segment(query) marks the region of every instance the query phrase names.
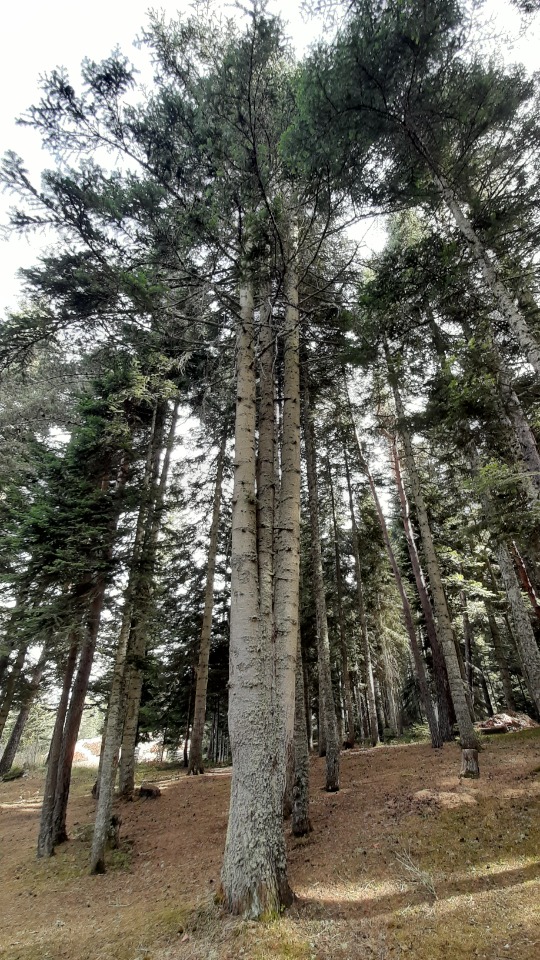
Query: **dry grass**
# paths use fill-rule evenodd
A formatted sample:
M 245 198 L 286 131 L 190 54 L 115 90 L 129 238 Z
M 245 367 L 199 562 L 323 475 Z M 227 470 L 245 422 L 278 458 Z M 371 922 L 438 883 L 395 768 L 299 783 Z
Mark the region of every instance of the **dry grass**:
M 322 790 L 324 761 L 312 760 L 312 834 L 301 841 L 289 840 L 290 877 L 297 899 L 293 908 L 277 919 L 256 924 L 225 916 L 215 901 L 227 819 L 229 777 L 224 770 L 189 780 L 177 770 L 154 770 L 163 792 L 162 798 L 122 805 L 122 845 L 110 858 L 111 870 L 103 877 L 88 877 L 89 830 L 95 806 L 89 795 L 95 772 L 77 770 L 70 809 L 72 840 L 49 862 L 37 863 L 34 856 L 42 777 L 38 774 L 0 786 L 0 898 L 2 913 L 1 960 L 292 960 L 488 960 L 537 960 L 540 955 L 540 730 L 490 740 L 481 756 L 482 778 L 465 784 L 458 777 L 459 757 L 452 745 L 435 754 L 428 745 L 416 744 L 346 752 L 342 761 L 342 791 L 330 796 Z

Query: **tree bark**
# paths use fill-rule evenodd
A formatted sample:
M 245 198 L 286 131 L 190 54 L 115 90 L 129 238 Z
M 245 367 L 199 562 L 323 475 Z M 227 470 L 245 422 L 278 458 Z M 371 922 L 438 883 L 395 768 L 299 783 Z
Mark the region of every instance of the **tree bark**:
M 223 900 L 229 912 L 255 918 L 267 912 L 276 914 L 292 897 L 286 875 L 286 859 L 282 821 L 282 798 L 284 770 L 279 770 L 279 758 L 276 754 L 276 735 L 275 720 L 271 715 L 273 673 L 273 651 L 261 644 L 255 484 L 256 480 L 255 436 L 256 432 L 256 382 L 254 336 L 254 303 L 251 285 L 245 282 L 240 291 L 240 314 L 237 325 L 237 374 L 234 481 L 232 519 L 229 702 L 229 732 L 233 761 L 229 818 L 221 879 Z
M 4 695 L 0 709 L 0 737 L 2 736 L 11 708 L 18 680 L 19 680 L 26 658 L 29 642 L 25 641 L 20 645 L 16 659 L 8 676 L 5 686 Z
M 161 429 L 157 430 L 153 456 L 152 486 L 141 555 L 141 564 L 136 591 L 136 601 L 133 613 L 130 637 L 128 643 L 127 669 L 125 681 L 125 711 L 119 768 L 119 793 L 122 799 L 132 799 L 135 786 L 135 756 L 140 706 L 144 675 L 144 658 L 146 653 L 148 621 L 152 602 L 155 563 L 159 532 L 162 524 L 164 503 L 172 453 L 174 448 L 176 428 L 180 398 L 174 403 L 159 483 L 156 490 L 157 474 L 161 449 Z
M 504 649 L 503 641 L 496 620 L 495 614 L 492 603 L 489 599 L 485 599 L 484 603 L 487 615 L 496 660 L 501 678 L 505 703 L 508 709 L 515 710 L 515 704 L 512 690 L 511 677 Z
M 523 670 L 528 678 L 529 686 L 536 708 L 540 714 L 540 652 L 538 648 L 527 610 L 523 601 L 519 583 L 508 547 L 502 541 L 497 548 L 497 560 L 508 598 L 514 635 Z
M 71 643 L 65 664 L 62 689 L 49 749 L 47 764 L 47 773 L 45 782 L 37 849 L 37 857 L 51 857 L 54 853 L 53 832 L 53 816 L 64 727 L 72 682 L 76 664 L 79 645 L 78 630 L 71 635 Z
M 296 674 L 295 710 L 294 753 L 295 760 L 294 767 L 294 779 L 292 795 L 292 832 L 294 836 L 304 836 L 312 829 L 309 817 L 309 756 L 306 719 L 306 713 L 304 707 L 304 675 L 300 637 L 300 631 L 298 631 L 298 640 Z
M 216 564 L 222 490 L 223 467 L 227 435 L 224 431 L 218 455 L 209 543 L 205 597 L 196 679 L 194 715 L 188 766 L 188 774 L 196 775 L 204 773 L 202 753 L 204 731 L 206 715 L 206 703 L 214 594 L 215 568 Z
M 390 447 L 392 465 L 399 497 L 402 520 L 412 567 L 426 627 L 426 631 L 433 658 L 433 670 L 437 692 L 438 724 L 442 740 L 448 742 L 453 740 L 450 710 L 451 699 L 445 662 L 437 632 L 432 605 L 428 593 L 427 585 L 417 549 L 411 520 L 409 503 L 404 484 L 396 438 L 393 437 Z
M 494 255 L 488 253 L 462 208 L 450 183 L 442 173 L 434 171 L 442 196 L 470 250 L 474 261 L 479 269 L 499 311 L 516 337 L 525 355 L 539 377 L 540 375 L 540 347 L 532 334 L 522 313 L 500 278 L 500 267 Z
M 346 449 L 344 449 L 344 454 L 352 529 L 352 539 L 354 556 L 357 591 L 357 600 L 360 628 L 366 685 L 367 717 L 369 728 L 369 734 L 372 746 L 376 746 L 379 742 L 379 736 L 375 692 L 371 653 L 363 593 L 362 576 L 359 545 L 359 537 L 354 508 L 350 471 Z
M 306 453 L 306 464 L 311 534 L 312 575 L 316 612 L 320 685 L 319 690 L 319 718 L 324 727 L 326 746 L 326 790 L 330 792 L 339 790 L 339 747 L 336 714 L 332 687 L 329 640 L 325 593 L 323 577 L 318 505 L 318 489 L 316 467 L 314 429 L 306 372 L 306 380 L 304 388 L 304 433 Z
M 128 584 L 126 589 L 122 619 L 115 660 L 108 706 L 107 724 L 105 731 L 98 788 L 99 792 L 96 811 L 90 862 L 90 874 L 100 874 L 105 872 L 105 848 L 109 829 L 124 714 L 124 698 L 127 655 L 136 598 L 135 594 L 140 585 L 139 568 L 150 507 L 150 493 L 152 473 L 155 468 L 156 452 L 160 446 L 155 442 L 158 428 L 158 404 L 155 403 L 143 481 L 143 490 L 132 550 Z
M 399 390 L 389 369 L 397 412 L 400 423 L 399 430 L 404 445 L 406 463 L 417 513 L 418 521 L 438 626 L 438 631 L 443 649 L 452 699 L 459 731 L 462 750 L 468 750 L 471 756 L 478 751 L 479 741 L 471 719 L 464 686 L 461 678 L 457 656 L 454 635 L 443 586 L 438 559 L 432 537 L 431 528 L 418 474 L 412 444 L 404 422 L 404 410 Z M 388 350 L 386 346 L 387 361 L 389 362 Z
M 37 696 L 42 677 L 47 660 L 48 651 L 45 645 L 32 673 L 28 689 L 0 761 L 0 776 L 4 775 L 10 771 L 32 706 Z
M 347 649 L 343 608 L 343 594 L 341 564 L 341 558 L 339 546 L 339 534 L 336 515 L 334 491 L 329 461 L 327 467 L 330 494 L 333 526 L 336 579 L 336 593 L 338 616 L 343 685 L 347 725 L 346 745 L 350 748 L 354 747 L 355 739 L 354 713 L 349 666 L 349 657 Z

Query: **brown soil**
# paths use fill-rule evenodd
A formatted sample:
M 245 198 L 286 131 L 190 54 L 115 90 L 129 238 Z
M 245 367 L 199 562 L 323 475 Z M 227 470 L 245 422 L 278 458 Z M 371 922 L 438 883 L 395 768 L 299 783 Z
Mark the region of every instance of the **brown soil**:
M 289 840 L 290 877 L 297 897 L 296 905 L 282 916 L 253 924 L 224 916 L 215 901 L 227 821 L 229 771 L 217 771 L 198 778 L 146 766 L 140 776 L 160 783 L 162 797 L 120 805 L 122 848 L 109 854 L 110 870 L 104 877 L 88 877 L 87 867 L 94 803 L 89 795 L 95 771 L 77 769 L 70 808 L 71 841 L 49 862 L 37 862 L 34 855 L 43 775 L 39 773 L 0 786 L 0 957 L 4 960 L 275 960 L 393 960 L 398 957 L 419 960 L 539 960 L 540 948 L 540 729 L 489 739 L 481 756 L 482 778 L 478 781 L 458 781 L 458 749 L 452 745 L 437 753 L 424 744 L 349 751 L 342 755 L 342 790 L 329 796 L 322 790 L 323 760 L 313 759 L 311 817 L 315 831 L 304 841 Z

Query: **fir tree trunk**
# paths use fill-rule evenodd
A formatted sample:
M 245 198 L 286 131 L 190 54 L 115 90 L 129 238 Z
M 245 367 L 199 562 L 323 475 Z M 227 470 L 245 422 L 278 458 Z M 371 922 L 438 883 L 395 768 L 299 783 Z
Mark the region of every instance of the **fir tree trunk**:
M 372 746 L 377 746 L 379 739 L 374 681 L 368 630 L 364 603 L 361 566 L 359 546 L 359 535 L 355 515 L 350 472 L 346 449 L 344 449 L 344 454 L 352 530 L 352 539 L 354 556 L 357 591 L 358 616 L 359 616 L 366 685 L 367 717 L 369 728 L 369 735 Z
M 98 787 L 98 795 L 90 862 L 90 874 L 100 874 L 105 872 L 105 848 L 109 830 L 124 715 L 124 700 L 126 669 L 129 639 L 132 634 L 133 617 L 136 600 L 136 592 L 140 587 L 140 563 L 149 516 L 151 483 L 156 461 L 159 457 L 159 445 L 156 441 L 156 435 L 159 431 L 158 406 L 156 402 L 150 434 L 143 483 L 143 490 L 132 551 L 128 583 L 125 595 L 122 620 L 116 653 L 108 705 L 107 725 L 105 731 Z
M 71 643 L 65 664 L 62 690 L 56 714 L 55 722 L 48 754 L 47 769 L 41 813 L 37 850 L 37 857 L 48 857 L 54 854 L 53 833 L 53 818 L 63 734 L 71 687 L 76 666 L 79 641 L 76 630 L 71 638 Z
M 336 581 L 336 596 L 337 602 L 343 684 L 347 724 L 346 744 L 349 748 L 353 748 L 355 741 L 354 714 L 350 674 L 349 669 L 343 608 L 343 594 L 341 564 L 341 559 L 339 545 L 339 535 L 336 514 L 334 492 L 329 462 L 327 466 L 329 487 L 331 498 L 332 519 L 333 523 Z
M 126 800 L 132 799 L 135 786 L 135 756 L 140 706 L 144 675 L 144 658 L 146 654 L 146 646 L 148 623 L 152 602 L 154 571 L 158 538 L 162 522 L 165 495 L 175 438 L 180 399 L 176 398 L 173 408 L 159 483 L 156 489 L 161 449 L 161 424 L 157 430 L 153 447 L 152 490 L 148 507 L 145 533 L 141 553 L 141 564 L 136 591 L 136 600 L 132 621 L 130 638 L 128 642 L 128 663 L 125 684 L 125 711 L 119 768 L 119 795 Z
M 8 676 L 5 686 L 3 699 L 0 708 L 0 737 L 2 736 L 11 708 L 17 684 L 22 672 L 23 667 L 25 662 L 29 644 L 28 642 L 23 642 L 19 648 L 17 657 Z
M 448 742 L 453 740 L 450 707 L 451 699 L 445 662 L 436 628 L 435 620 L 423 570 L 420 561 L 413 530 L 408 499 L 405 489 L 396 439 L 394 436 L 390 446 L 392 465 L 400 503 L 401 514 L 409 555 L 426 627 L 426 631 L 433 658 L 433 670 L 437 692 L 438 724 L 442 740 Z
M 304 674 L 299 630 L 298 635 L 297 664 L 296 669 L 295 714 L 294 747 L 294 778 L 292 794 L 292 832 L 294 836 L 304 836 L 312 829 L 309 818 L 309 757 L 306 718 L 306 713 L 304 707 Z
M 528 684 L 537 710 L 540 714 L 540 653 L 523 599 L 518 580 L 509 550 L 505 543 L 500 543 L 497 549 L 497 559 L 502 578 L 508 598 L 514 635 L 522 667 L 529 682 Z
M 256 430 L 256 382 L 254 336 L 254 306 L 251 286 L 246 283 L 240 291 L 240 314 L 237 325 L 237 372 L 233 508 L 232 523 L 229 700 L 229 732 L 233 761 L 229 818 L 222 874 L 222 892 L 226 907 L 230 912 L 256 918 L 265 913 L 276 913 L 292 900 L 286 874 L 286 859 L 282 821 L 283 770 L 278 769 L 275 720 L 271 715 L 273 672 L 273 651 L 262 645 L 259 621 L 259 588 L 255 486 L 256 478 L 255 436 Z
M 494 256 L 488 253 L 462 208 L 451 185 L 441 173 L 435 173 L 442 196 L 455 221 L 456 225 L 467 243 L 474 261 L 479 269 L 499 311 L 516 337 L 525 355 L 539 377 L 540 375 L 540 348 L 516 302 L 500 279 L 500 268 Z
M 530 579 L 526 567 L 514 541 L 510 546 L 511 553 L 515 563 L 515 567 L 523 590 L 527 593 L 536 617 L 540 620 L 540 606 L 532 583 Z
M 316 470 L 314 428 L 310 404 L 306 373 L 306 381 L 304 391 L 304 433 L 306 453 L 306 464 L 311 534 L 312 568 L 312 577 L 316 611 L 320 686 L 319 707 L 319 717 L 323 724 L 326 744 L 326 790 L 330 792 L 339 790 L 339 751 L 338 732 L 331 676 L 330 653 L 325 593 L 323 577 L 318 505 L 318 488 Z
M 515 710 L 515 705 L 512 688 L 511 678 L 503 643 L 491 601 L 485 598 L 484 603 L 488 619 L 495 657 L 501 678 L 505 703 L 506 707 L 511 710 Z
M 106 583 L 105 575 L 100 574 L 94 586 L 88 617 L 84 640 L 81 648 L 77 669 L 65 722 L 59 760 L 51 827 L 47 826 L 43 829 L 48 833 L 51 829 L 51 853 L 58 844 L 65 842 L 68 838 L 66 824 L 66 819 L 74 752 L 78 736 L 95 650 L 105 595 Z
M 443 743 L 434 710 L 422 654 L 418 644 L 412 613 L 401 575 L 391 543 L 385 519 L 372 475 L 366 462 L 364 460 L 364 466 L 375 505 L 383 538 L 399 595 L 402 603 L 403 614 L 408 635 L 421 697 L 430 732 L 432 747 L 437 748 L 442 747 Z
M 223 472 L 223 465 L 227 435 L 224 431 L 218 456 L 209 544 L 204 608 L 197 669 L 194 714 L 188 769 L 188 774 L 196 775 L 204 773 L 202 753 L 206 711 L 206 702 L 214 593 L 215 568 L 217 555 Z
M 8 773 L 11 769 L 32 706 L 39 692 L 39 688 L 46 663 L 48 654 L 47 648 L 45 646 L 32 673 L 31 680 L 20 710 L 1 758 L 0 763 L 0 777 Z
M 394 381 L 392 387 L 400 424 L 400 431 L 405 452 L 406 463 L 417 513 L 420 532 L 438 627 L 446 665 L 451 694 L 457 722 L 462 750 L 468 750 L 467 776 L 471 776 L 471 765 L 478 750 L 478 737 L 472 722 L 465 687 L 462 681 L 457 657 L 455 640 L 440 571 L 439 563 L 433 541 L 430 524 L 417 469 L 412 445 L 408 432 L 404 424 L 404 410 L 398 388 Z

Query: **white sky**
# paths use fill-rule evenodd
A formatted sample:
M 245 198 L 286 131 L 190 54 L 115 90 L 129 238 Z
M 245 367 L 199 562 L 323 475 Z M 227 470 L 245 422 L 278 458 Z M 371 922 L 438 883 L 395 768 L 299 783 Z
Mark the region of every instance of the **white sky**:
M 38 76 L 57 66 L 65 66 L 74 80 L 78 81 L 80 61 L 86 56 L 98 60 L 107 56 L 117 44 L 144 71 L 144 54 L 131 45 L 145 21 L 146 11 L 153 6 L 173 17 L 178 9 L 188 9 L 185 0 L 163 0 L 153 3 L 148 0 L 94 0 L 86 4 L 72 0 L 11 0 L 2 12 L 2 30 L 0 36 L 0 155 L 10 149 L 22 156 L 32 176 L 37 180 L 41 169 L 52 165 L 52 158 L 41 150 L 37 133 L 15 125 L 15 118 L 38 99 Z M 16 306 L 19 293 L 18 268 L 34 263 L 44 242 L 43 238 L 22 239 L 13 236 L 0 239 L 0 316 L 9 308 Z M 299 10 L 299 0 L 274 0 L 269 9 L 280 10 L 290 25 L 290 34 L 300 52 L 318 34 L 318 24 L 303 22 Z M 531 71 L 540 67 L 540 25 L 537 18 L 536 29 L 528 32 L 507 59 L 523 61 Z M 510 13 L 510 0 L 488 0 L 488 6 L 509 29 L 517 27 L 517 18 Z M 5 223 L 12 198 L 0 195 L 0 225 Z

